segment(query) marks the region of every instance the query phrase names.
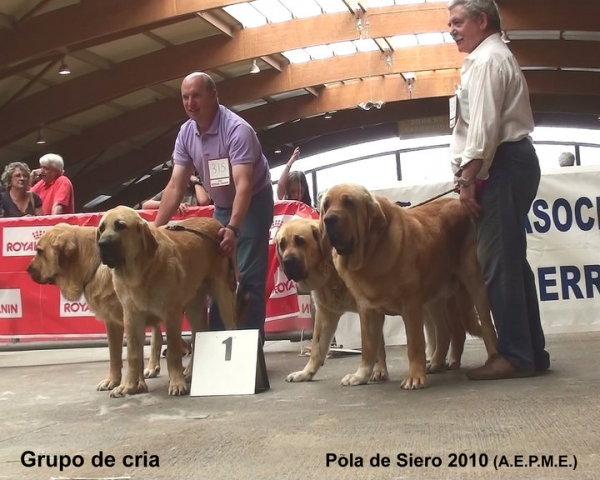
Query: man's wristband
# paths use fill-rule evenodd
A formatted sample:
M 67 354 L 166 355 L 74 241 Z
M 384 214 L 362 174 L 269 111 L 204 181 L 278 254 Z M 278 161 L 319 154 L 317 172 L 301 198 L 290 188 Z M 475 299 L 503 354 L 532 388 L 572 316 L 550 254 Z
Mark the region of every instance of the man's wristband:
M 239 237 L 239 229 L 236 227 L 230 224 L 229 224 L 224 227 L 232 231 L 237 239 L 238 235 Z

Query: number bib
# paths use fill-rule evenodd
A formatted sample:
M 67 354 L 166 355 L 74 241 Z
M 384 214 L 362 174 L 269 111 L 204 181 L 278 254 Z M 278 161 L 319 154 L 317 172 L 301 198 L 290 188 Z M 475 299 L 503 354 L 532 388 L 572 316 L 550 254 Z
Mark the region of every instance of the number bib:
M 221 159 L 208 160 L 208 165 L 210 185 L 212 187 L 226 186 L 230 185 L 230 177 L 229 158 L 221 158 Z

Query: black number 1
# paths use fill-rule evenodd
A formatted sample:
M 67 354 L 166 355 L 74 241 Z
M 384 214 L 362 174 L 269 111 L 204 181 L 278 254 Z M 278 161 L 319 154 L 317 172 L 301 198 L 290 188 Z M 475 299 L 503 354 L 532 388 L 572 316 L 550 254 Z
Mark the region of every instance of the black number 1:
M 232 337 L 228 337 L 227 339 L 222 342 L 223 345 L 224 343 L 226 347 L 225 354 L 225 361 L 231 361 L 232 343 Z

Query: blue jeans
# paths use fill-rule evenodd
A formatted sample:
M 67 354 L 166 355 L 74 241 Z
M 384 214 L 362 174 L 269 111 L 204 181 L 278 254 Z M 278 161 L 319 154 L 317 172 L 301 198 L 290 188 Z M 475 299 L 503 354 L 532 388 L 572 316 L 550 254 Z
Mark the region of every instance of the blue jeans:
M 245 329 L 259 329 L 264 340 L 264 326 L 266 311 L 266 300 L 265 295 L 267 270 L 269 261 L 269 238 L 273 217 L 274 204 L 272 186 L 268 185 L 252 197 L 249 208 L 241 226 L 239 236 L 237 240 L 237 263 L 240 276 L 239 280 L 243 291 L 249 294 L 249 302 L 246 314 L 240 328 Z M 209 322 L 210 330 L 225 330 L 216 303 L 211 299 Z M 216 207 L 213 216 L 224 225 L 230 222 L 231 210 Z
M 479 199 L 483 211 L 476 223 L 477 231 L 478 258 L 483 270 L 494 320 L 498 335 L 498 352 L 517 368 L 534 368 L 541 371 L 550 367 L 549 355 L 545 350 L 545 340 L 541 322 L 534 275 L 527 260 L 527 245 L 524 225 L 526 216 L 536 195 L 540 180 L 540 166 L 534 147 L 529 138 L 516 142 L 507 142 L 498 146 L 489 175 Z

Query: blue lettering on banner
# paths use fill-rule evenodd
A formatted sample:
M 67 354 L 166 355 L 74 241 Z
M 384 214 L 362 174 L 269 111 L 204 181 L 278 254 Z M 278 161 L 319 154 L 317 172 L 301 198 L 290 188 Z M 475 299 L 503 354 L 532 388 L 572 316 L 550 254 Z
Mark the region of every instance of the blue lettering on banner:
M 581 231 L 589 231 L 593 229 L 596 224 L 597 217 L 600 218 L 600 197 L 595 197 L 596 213 L 596 217 L 591 216 L 590 212 L 594 207 L 594 202 L 589 197 L 580 197 L 575 201 L 574 205 L 564 198 L 557 198 L 551 206 L 543 199 L 537 199 L 532 203 L 531 213 L 536 220 L 532 224 L 528 216 L 525 221 L 525 226 L 527 233 L 538 233 L 542 234 L 547 233 L 553 225 L 559 232 L 566 232 L 570 230 L 574 223 Z
M 567 300 L 571 298 L 579 299 L 588 298 L 594 298 L 595 294 L 600 292 L 600 265 L 595 264 L 593 265 L 585 265 L 581 268 L 574 265 L 565 265 L 557 267 L 542 267 L 538 268 L 538 281 L 540 297 L 540 301 L 550 301 L 562 299 Z M 553 288 L 558 286 L 558 279 L 560 279 L 560 290 Z

